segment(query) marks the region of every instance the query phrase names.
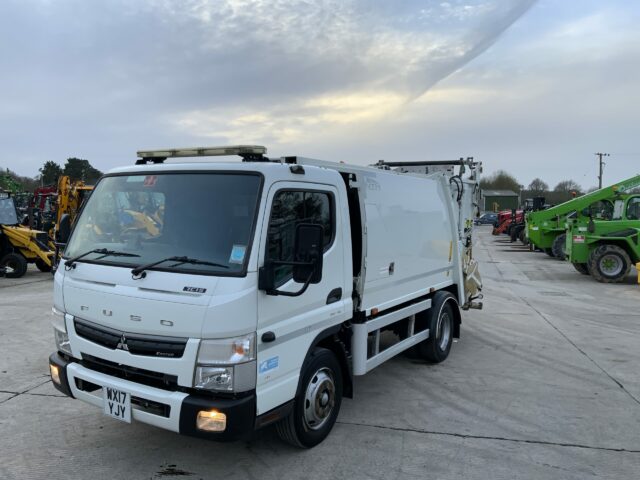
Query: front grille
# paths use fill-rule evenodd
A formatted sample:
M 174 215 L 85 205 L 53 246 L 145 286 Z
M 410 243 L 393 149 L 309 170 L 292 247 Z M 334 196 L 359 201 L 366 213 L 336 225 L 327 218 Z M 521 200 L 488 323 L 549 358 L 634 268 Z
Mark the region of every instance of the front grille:
M 113 350 L 117 348 L 129 351 L 131 354 L 149 356 L 171 358 L 181 358 L 186 347 L 187 340 L 183 338 L 145 335 L 129 333 L 114 329 L 97 325 L 83 320 L 76 319 L 74 323 L 76 334 L 85 339 Z
M 115 377 L 161 389 L 173 391 L 179 390 L 176 376 L 120 364 L 86 354 L 82 353 L 81 365 L 86 368 Z

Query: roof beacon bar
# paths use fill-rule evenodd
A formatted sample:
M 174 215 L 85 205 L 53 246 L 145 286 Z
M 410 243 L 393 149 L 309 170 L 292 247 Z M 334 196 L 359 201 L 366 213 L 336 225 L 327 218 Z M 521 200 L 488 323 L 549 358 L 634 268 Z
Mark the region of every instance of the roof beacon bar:
M 223 146 L 201 147 L 174 149 L 152 150 L 141 150 L 137 152 L 138 159 L 135 165 L 141 165 L 149 163 L 157 164 L 162 163 L 168 158 L 181 158 L 194 157 L 217 156 L 224 156 L 237 155 L 242 157 L 244 161 L 267 161 L 268 159 L 264 156 L 267 151 L 266 147 L 255 145 L 235 145 L 233 146 Z

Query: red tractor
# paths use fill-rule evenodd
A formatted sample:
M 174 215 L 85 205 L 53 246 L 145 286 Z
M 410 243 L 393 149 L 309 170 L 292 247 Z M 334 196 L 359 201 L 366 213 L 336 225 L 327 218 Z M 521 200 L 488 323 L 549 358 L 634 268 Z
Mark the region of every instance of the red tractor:
M 512 225 L 520 223 L 524 221 L 524 210 L 505 210 L 500 212 L 499 212 L 497 221 L 492 232 L 493 235 L 506 234 L 510 234 L 509 229 Z

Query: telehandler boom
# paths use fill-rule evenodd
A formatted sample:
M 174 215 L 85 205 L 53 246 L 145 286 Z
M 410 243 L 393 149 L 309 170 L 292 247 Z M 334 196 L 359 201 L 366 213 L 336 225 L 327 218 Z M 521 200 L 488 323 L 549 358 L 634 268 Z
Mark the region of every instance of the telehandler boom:
M 566 255 L 565 249 L 567 220 L 571 216 L 607 220 L 613 215 L 614 200 L 624 192 L 640 186 L 640 175 L 638 175 L 604 188 L 595 191 L 547 209 L 529 212 L 526 216 L 526 230 L 530 245 L 534 248 L 538 248 L 546 252 L 550 252 L 557 258 L 564 260 Z

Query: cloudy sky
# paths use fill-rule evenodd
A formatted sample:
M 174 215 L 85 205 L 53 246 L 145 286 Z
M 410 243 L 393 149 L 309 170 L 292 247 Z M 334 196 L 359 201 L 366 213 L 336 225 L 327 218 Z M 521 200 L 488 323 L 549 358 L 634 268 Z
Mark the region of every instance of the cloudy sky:
M 605 171 L 605 182 L 618 180 L 640 172 L 639 120 L 640 110 L 640 3 L 626 0 L 469 0 L 465 1 L 305 0 L 1 0 L 0 5 L 0 165 L 32 177 L 46 159 L 62 163 L 70 156 L 86 158 L 102 170 L 133 162 L 136 150 L 145 148 L 247 143 L 267 145 L 270 155 L 300 155 L 365 164 L 381 160 L 447 159 L 470 155 L 485 163 L 485 173 L 506 168 L 525 185 L 538 175 L 552 185 L 569 177 L 587 188 L 597 183 L 596 151 L 610 152 Z

